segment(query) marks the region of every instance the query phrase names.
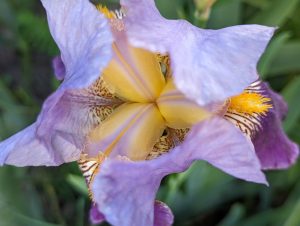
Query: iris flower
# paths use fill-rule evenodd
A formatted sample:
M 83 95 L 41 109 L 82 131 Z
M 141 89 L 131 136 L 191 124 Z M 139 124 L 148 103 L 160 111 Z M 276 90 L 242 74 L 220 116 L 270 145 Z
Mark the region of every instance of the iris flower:
M 171 225 L 173 221 L 171 210 L 163 203 L 155 200 L 155 195 L 161 180 L 165 175 L 184 171 L 196 160 L 204 160 L 233 176 L 249 181 L 267 184 L 262 169 L 286 168 L 295 161 L 298 154 L 298 147 L 287 138 L 280 127 L 281 120 L 286 112 L 286 106 L 280 96 L 272 92 L 264 83 L 260 82 L 256 70 L 257 63 L 273 33 L 273 28 L 256 25 L 235 26 L 217 30 L 204 30 L 196 27 L 183 20 L 167 20 L 160 15 L 153 0 L 121 0 L 122 10 L 113 12 L 104 7 L 96 7 L 87 0 L 41 0 L 47 12 L 50 31 L 62 54 L 52 62 L 58 79 L 63 80 L 60 86 L 45 102 L 37 121 L 22 131 L 0 143 L 0 163 L 19 166 L 59 165 L 65 162 L 77 161 L 86 179 L 94 205 L 90 215 L 95 223 L 105 219 L 113 225 L 132 226 Z

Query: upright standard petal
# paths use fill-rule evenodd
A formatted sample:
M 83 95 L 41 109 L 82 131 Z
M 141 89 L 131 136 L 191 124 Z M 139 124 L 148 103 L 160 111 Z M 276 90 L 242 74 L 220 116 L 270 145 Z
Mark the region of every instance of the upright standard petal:
M 269 88 L 267 84 L 262 84 L 264 88 L 265 95 L 271 98 L 273 107 L 262 120 L 261 124 L 262 124 L 261 130 L 257 133 L 253 140 L 253 141 L 257 155 L 259 158 L 263 169 L 276 169 L 287 168 L 296 161 L 299 154 L 299 148 L 297 144 L 292 142 L 287 136 L 284 132 L 282 128 L 281 122 L 287 112 L 287 106 L 281 96 L 274 92 Z
M 159 187 L 162 178 L 168 174 L 185 171 L 195 160 L 205 160 L 226 172 L 239 178 L 260 183 L 266 183 L 264 175 L 260 170 L 260 166 L 252 145 L 233 125 L 223 119 L 217 117 L 202 122 L 195 126 L 191 131 L 183 144 L 172 150 L 171 152 L 153 160 L 136 162 L 117 160 L 106 160 L 101 167 L 100 172 L 95 178 L 92 188 L 95 200 L 98 204 L 99 211 L 104 214 L 108 222 L 116 226 L 147 226 L 154 225 L 154 203 L 156 192 Z M 219 128 L 216 130 L 206 129 L 208 128 Z
M 183 20 L 168 20 L 162 17 L 157 9 L 153 0 L 121 0 L 121 4 L 126 8 L 126 14 L 125 21 L 127 34 L 131 44 L 137 47 L 141 47 L 152 51 L 169 54 L 173 73 L 177 87 L 188 97 L 203 105 L 213 102 L 225 100 L 227 98 L 242 92 L 249 84 L 257 79 L 256 66 L 259 59 L 274 32 L 274 28 L 256 25 L 249 25 L 229 27 L 221 30 L 206 30 L 200 29 Z
M 106 19 L 96 9 L 89 1 L 83 0 L 41 0 L 47 12 L 50 29 L 52 35 L 60 48 L 62 60 L 65 66 L 66 73 L 62 85 L 45 101 L 41 112 L 35 125 L 5 141 L 0 144 L 1 164 L 31 165 L 56 165 L 75 160 L 79 158 L 81 150 L 84 144 L 83 139 L 87 130 L 90 125 L 90 117 L 81 118 L 86 110 L 85 105 L 79 104 L 73 101 L 65 101 L 69 96 L 70 89 L 86 88 L 100 76 L 102 70 L 111 58 L 111 52 L 112 36 L 110 32 L 110 27 Z M 38 156 L 42 156 L 46 159 L 35 157 L 36 151 L 39 151 Z M 21 155 L 23 159 L 20 163 Z M 17 160 L 12 160 L 13 156 Z
M 42 0 L 43 5 L 46 9 L 49 27 L 52 35 L 61 52 L 61 57 L 66 69 L 66 73 L 64 86 L 71 88 L 85 88 L 97 79 L 101 71 L 108 63 L 111 57 L 111 53 L 112 35 L 111 36 L 109 25 L 105 17 L 97 10 L 93 4 L 86 0 Z

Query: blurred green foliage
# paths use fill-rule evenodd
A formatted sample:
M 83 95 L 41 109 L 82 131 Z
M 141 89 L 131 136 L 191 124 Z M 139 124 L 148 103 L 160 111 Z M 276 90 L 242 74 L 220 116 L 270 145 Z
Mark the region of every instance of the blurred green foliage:
M 182 226 L 204 225 L 209 226 L 300 226 L 300 163 L 285 171 L 267 172 L 270 187 L 239 181 L 202 162 L 194 164 L 186 173 L 169 176 L 163 183 L 158 194 L 158 198 L 168 203 L 176 215 L 175 225 Z M 0 0 L 0 139 L 2 140 L 34 121 L 44 100 L 58 85 L 51 68 L 51 59 L 59 52 L 50 35 L 47 25 L 45 14 L 39 1 L 33 0 Z M 217 0 L 212 8 L 206 6 L 213 1 L 207 0 L 157 0 L 160 11 L 167 19 L 183 18 L 198 26 L 215 29 L 233 25 L 255 23 L 278 27 L 277 32 L 257 67 L 263 79 L 269 82 L 276 91 L 281 92 L 289 105 L 289 113 L 283 124 L 286 131 L 293 140 L 300 143 L 300 106 L 299 102 L 300 92 L 300 0 Z M 53 168 L 38 167 L 16 168 L 7 166 L 0 169 L 0 226 L 56 226 L 61 225 L 84 226 L 89 225 L 88 219 L 89 201 L 84 181 L 75 163 Z M 110 7 L 117 7 L 117 1 L 105 0 Z

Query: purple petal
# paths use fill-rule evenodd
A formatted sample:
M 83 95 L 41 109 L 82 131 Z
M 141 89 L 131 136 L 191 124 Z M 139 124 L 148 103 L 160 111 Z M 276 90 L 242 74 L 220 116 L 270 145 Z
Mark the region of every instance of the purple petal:
M 54 93 L 44 102 L 42 110 L 35 125 L 28 128 L 0 144 L 1 164 L 14 164 L 19 166 L 32 165 L 57 165 L 67 162 L 77 160 L 84 145 L 84 137 L 90 126 L 90 120 L 87 109 L 87 100 L 85 105 L 79 103 L 82 102 L 80 93 L 76 96 L 69 94 L 76 91 L 69 89 L 86 88 L 101 74 L 101 70 L 105 67 L 111 57 L 111 52 L 112 36 L 110 32 L 110 26 L 107 21 L 89 1 L 85 0 L 41 0 L 47 12 L 50 30 L 61 52 L 62 61 L 65 66 L 66 73 L 64 81 L 57 91 Z
M 154 210 L 154 226 L 170 226 L 173 224 L 174 218 L 173 214 L 170 208 L 164 203 L 157 200 L 155 201 Z
M 229 97 L 241 93 L 252 82 L 257 79 L 256 65 L 260 57 L 273 34 L 274 28 L 256 25 L 247 25 L 230 27 L 219 30 L 206 30 L 200 29 L 183 20 L 168 20 L 162 17 L 157 9 L 153 0 L 121 0 L 121 4 L 127 9 L 125 20 L 128 37 L 132 45 L 150 50 L 154 52 L 167 53 L 170 55 L 171 65 L 177 87 L 188 97 L 194 100 L 201 105 L 224 100 Z
M 64 86 L 71 88 L 85 88 L 98 78 L 100 72 L 108 63 L 111 57 L 111 52 L 112 36 L 110 32 L 110 28 L 108 23 L 104 16 L 87 0 L 41 0 L 46 10 L 50 29 L 52 35 L 60 50 L 62 60 L 66 68 L 66 81 Z
M 184 143 L 181 145 L 181 149 L 190 151 L 185 151 L 181 158 L 184 159 L 194 159 L 204 160 L 216 167 L 231 175 L 241 179 L 253 182 L 267 184 L 264 174 L 260 171 L 261 167 L 258 159 L 255 153 L 252 142 L 247 138 L 236 128 L 229 122 L 222 119 L 215 118 L 210 121 L 200 124 L 192 129 Z
M 54 57 L 52 61 L 52 63 L 55 75 L 58 80 L 63 80 L 65 76 L 66 72 L 65 66 L 63 62 L 62 61 L 60 54 L 59 56 Z
M 164 203 L 160 201 L 156 200 L 154 206 L 154 226 L 170 226 L 172 225 L 174 220 L 174 216 L 170 208 Z M 90 222 L 93 224 L 98 224 L 102 223 L 106 220 L 104 215 L 100 212 L 99 212 L 97 204 L 92 204 L 90 211 Z
M 260 170 L 260 166 L 252 145 L 244 135 L 228 122 L 223 119 L 217 117 L 206 121 L 195 126 L 191 131 L 183 144 L 170 152 L 154 160 L 136 162 L 116 160 L 109 160 L 105 161 L 101 168 L 100 172 L 96 177 L 92 188 L 95 200 L 99 207 L 99 211 L 103 213 L 108 222 L 114 225 L 133 226 L 146 226 L 153 225 L 155 212 L 154 208 L 155 202 L 154 202 L 156 193 L 162 178 L 168 174 L 185 171 L 195 160 L 205 160 L 228 173 L 239 178 L 260 183 L 266 183 L 265 176 Z M 171 217 L 163 218 L 157 215 L 156 222 L 159 226 L 159 219 L 164 219 L 171 222 Z
M 270 97 L 272 101 L 273 108 L 269 111 L 267 115 L 262 121 L 262 128 L 255 137 L 253 141 L 257 155 L 259 158 L 263 169 L 276 169 L 287 168 L 296 161 L 299 153 L 299 149 L 298 145 L 289 140 L 289 139 L 284 132 L 281 125 L 281 121 L 287 112 L 287 106 L 282 97 L 274 92 L 265 84 L 265 95 Z
M 42 110 L 37 121 L 36 135 L 40 141 L 44 143 L 48 150 L 54 154 L 57 163 L 61 164 L 65 162 L 75 161 L 79 158 L 80 154 L 84 147 L 85 137 L 90 130 L 95 125 L 89 107 L 90 98 L 84 98 L 82 91 L 73 92 L 57 90 L 54 94 L 49 97 L 45 102 Z M 61 143 L 66 142 L 73 145 L 73 149 L 66 149 Z M 72 158 L 65 158 L 64 155 L 72 155 Z M 58 97 L 60 101 L 57 101 Z
M 30 165 L 33 166 L 44 165 L 49 166 L 61 164 L 59 160 L 58 162 L 53 152 L 51 152 L 43 142 L 36 137 L 36 124 L 32 124 L 32 125 L 23 130 L 6 140 L 0 143 L 0 165 L 6 164 L 20 166 L 26 166 Z M 70 143 L 66 140 L 60 138 L 60 141 L 52 145 L 57 145 L 63 150 L 69 150 L 64 152 L 60 153 L 62 160 L 68 161 L 75 160 L 73 153 L 74 149 L 76 149 L 72 143 Z M 59 139 L 59 135 L 57 135 L 57 139 Z
M 98 205 L 99 211 L 103 213 L 107 221 L 113 225 L 132 226 L 146 226 L 153 225 L 154 221 L 154 205 L 155 195 L 160 183 L 162 175 L 158 175 L 155 177 L 150 177 L 150 173 L 154 166 L 143 164 L 127 163 L 115 161 L 107 161 L 101 168 L 101 172 L 95 179 L 93 186 L 94 199 Z
M 99 224 L 104 222 L 105 220 L 105 218 L 103 214 L 98 211 L 98 209 L 97 204 L 93 204 L 90 210 L 90 220 L 92 224 Z

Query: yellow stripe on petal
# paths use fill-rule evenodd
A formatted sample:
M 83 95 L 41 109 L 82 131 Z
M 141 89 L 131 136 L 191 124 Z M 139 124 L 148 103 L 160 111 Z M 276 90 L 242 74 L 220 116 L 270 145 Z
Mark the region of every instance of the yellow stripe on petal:
M 130 71 L 119 61 L 115 59 L 112 59 L 109 64 L 104 70 L 102 73 L 103 73 L 103 78 L 110 91 L 116 96 L 117 96 L 125 101 L 135 102 L 139 102 L 144 103 L 149 101 L 143 92 L 142 87 L 140 87 L 138 82 L 134 79 L 134 76 L 132 76 Z
M 158 97 L 165 86 L 165 79 L 163 73 L 162 73 L 160 64 L 156 54 L 150 52 L 140 48 L 136 48 L 130 47 L 130 52 L 132 57 L 133 65 L 135 65 L 136 70 L 138 74 L 142 77 L 143 83 L 146 88 L 151 95 L 153 99 L 151 100 L 155 100 Z
M 106 119 L 103 123 L 91 132 L 89 136 L 90 142 L 89 146 L 93 146 L 93 148 L 98 148 L 99 151 L 103 151 L 105 155 L 115 156 L 122 155 L 126 156 L 132 160 L 144 160 L 152 150 L 154 145 L 161 136 L 165 128 L 165 122 L 155 104 L 130 103 L 132 104 L 124 104 L 116 109 L 110 117 Z
M 133 102 L 138 102 L 142 103 L 154 101 L 159 95 L 165 84 L 165 80 L 160 68 L 160 65 L 155 54 L 145 50 L 129 46 L 126 42 L 119 45 L 113 44 L 114 56 L 110 63 L 103 73 L 104 79 L 112 91 L 121 98 Z
M 157 101 L 157 104 L 161 113 L 165 119 L 168 126 L 175 129 L 186 128 L 190 128 L 195 124 L 209 117 L 211 114 L 191 100 L 185 97 L 181 92 L 177 90 L 171 79 L 167 84 L 161 95 Z

